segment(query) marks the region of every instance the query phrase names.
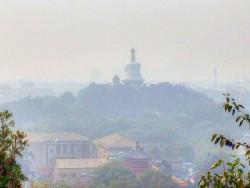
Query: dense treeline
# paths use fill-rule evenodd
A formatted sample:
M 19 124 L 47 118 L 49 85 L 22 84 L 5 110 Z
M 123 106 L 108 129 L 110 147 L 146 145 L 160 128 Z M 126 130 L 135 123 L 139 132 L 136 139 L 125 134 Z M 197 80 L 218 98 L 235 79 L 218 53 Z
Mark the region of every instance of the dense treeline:
M 118 132 L 139 140 L 146 145 L 146 149 L 156 155 L 174 159 L 180 157 L 187 161 L 196 160 L 197 163 L 205 158 L 207 151 L 211 150 L 206 141 L 215 129 L 220 129 L 226 131 L 225 127 L 227 123 L 225 116 L 221 111 L 219 105 L 209 98 L 202 94 L 196 92 L 183 86 L 173 85 L 166 83 L 158 84 L 136 88 L 122 85 L 118 86 L 113 86 L 110 84 L 92 84 L 81 91 L 75 96 L 68 92 L 59 97 L 47 97 L 27 98 L 14 102 L 2 105 L 2 108 L 6 108 L 14 112 L 14 116 L 18 124 L 22 128 L 26 130 L 39 131 L 76 131 L 94 139 L 111 133 Z
M 171 176 L 166 173 L 165 173 L 158 171 L 153 170 L 147 171 L 140 176 L 136 177 L 132 172 L 125 168 L 119 163 L 118 162 L 114 162 L 101 167 L 95 171 L 96 176 L 95 177 L 90 185 L 90 188 L 144 188 L 179 188 L 179 186 L 172 180 Z

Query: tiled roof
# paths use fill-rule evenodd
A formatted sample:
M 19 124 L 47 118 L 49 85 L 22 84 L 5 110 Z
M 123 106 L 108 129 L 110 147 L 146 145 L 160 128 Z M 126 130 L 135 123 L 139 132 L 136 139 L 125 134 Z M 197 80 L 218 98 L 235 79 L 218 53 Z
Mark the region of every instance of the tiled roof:
M 150 159 L 150 156 L 145 152 L 143 147 L 139 146 L 139 143 L 138 143 L 135 148 L 131 149 L 124 157 L 126 159 L 136 159 L 141 160 Z
M 130 148 L 135 146 L 136 144 L 137 143 L 133 140 L 126 137 L 122 136 L 119 134 L 115 133 L 99 139 L 98 139 L 93 142 L 97 145 L 100 145 L 108 149 L 115 148 Z
M 90 140 L 88 138 L 81 135 L 82 134 L 74 133 L 45 133 L 31 132 L 27 132 L 28 140 L 30 143 L 48 142 L 66 141 L 86 141 Z
M 107 160 L 105 159 L 56 159 L 56 164 L 55 168 L 62 169 L 73 169 L 90 168 L 96 168 L 101 166 L 107 163 Z

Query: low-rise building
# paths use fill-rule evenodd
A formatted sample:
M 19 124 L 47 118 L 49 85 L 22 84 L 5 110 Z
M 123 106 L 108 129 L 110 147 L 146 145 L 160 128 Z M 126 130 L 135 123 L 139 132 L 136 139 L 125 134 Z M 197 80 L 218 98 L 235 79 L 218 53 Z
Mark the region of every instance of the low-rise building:
M 25 158 L 30 158 L 30 163 L 32 170 L 42 176 L 50 176 L 51 173 L 55 163 L 55 159 L 72 158 L 87 158 L 91 157 L 91 156 L 94 151 L 94 149 L 89 139 L 77 133 L 28 133 L 28 137 L 29 145 L 27 149 Z
M 90 182 L 94 175 L 93 173 L 95 169 L 107 163 L 107 159 L 57 159 L 55 164 L 54 171 L 54 182 L 62 181 L 67 182 L 67 184 L 74 188 L 84 188 L 88 186 Z
M 116 133 L 115 133 L 99 139 L 95 140 L 94 143 L 96 147 L 96 151 L 97 155 L 98 158 L 113 159 L 118 159 L 120 158 L 133 148 L 135 147 L 136 143 L 135 141 L 129 138 Z

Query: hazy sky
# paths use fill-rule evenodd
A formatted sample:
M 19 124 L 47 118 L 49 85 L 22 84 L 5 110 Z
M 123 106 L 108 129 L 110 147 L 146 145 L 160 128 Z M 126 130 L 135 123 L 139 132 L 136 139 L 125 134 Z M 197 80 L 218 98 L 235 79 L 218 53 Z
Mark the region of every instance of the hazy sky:
M 102 79 L 110 80 L 113 74 L 117 73 L 122 76 L 124 65 L 129 62 L 129 51 L 131 47 L 135 47 L 137 51 L 137 59 L 142 63 L 142 73 L 147 80 L 176 81 L 199 81 L 212 80 L 214 67 L 217 67 L 218 76 L 219 80 L 224 81 L 250 79 L 250 0 L 245 0 L 0 0 L 0 65 L 1 71 L 0 80 L 26 79 L 35 80 L 65 80 L 88 81 L 90 71 L 96 68 L 101 72 Z

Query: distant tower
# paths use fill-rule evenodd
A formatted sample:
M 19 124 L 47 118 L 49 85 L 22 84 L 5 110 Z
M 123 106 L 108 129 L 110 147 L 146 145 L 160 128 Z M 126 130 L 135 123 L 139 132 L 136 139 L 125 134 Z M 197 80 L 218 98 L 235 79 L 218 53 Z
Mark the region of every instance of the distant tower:
M 119 86 L 121 84 L 120 79 L 118 76 L 119 75 L 115 75 L 112 80 L 113 84 L 113 86 Z
M 137 62 L 136 61 L 135 50 L 133 47 L 130 51 L 131 55 L 130 59 L 130 63 L 125 66 L 126 78 L 122 81 L 126 84 L 134 86 L 139 86 L 143 84 L 144 80 L 142 76 L 140 71 L 141 65 Z
M 136 63 L 135 50 L 133 47 L 131 50 L 131 60 L 130 58 L 131 63 Z

